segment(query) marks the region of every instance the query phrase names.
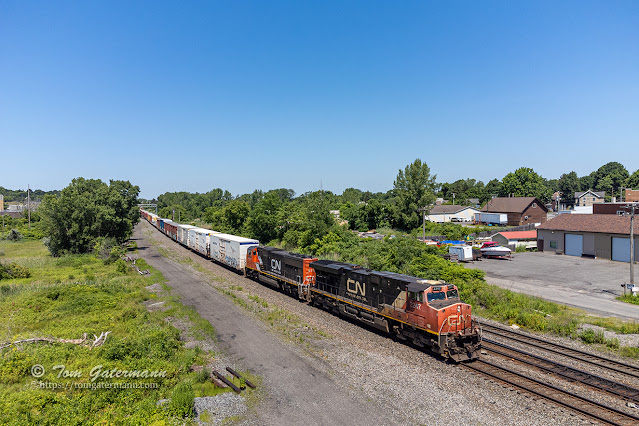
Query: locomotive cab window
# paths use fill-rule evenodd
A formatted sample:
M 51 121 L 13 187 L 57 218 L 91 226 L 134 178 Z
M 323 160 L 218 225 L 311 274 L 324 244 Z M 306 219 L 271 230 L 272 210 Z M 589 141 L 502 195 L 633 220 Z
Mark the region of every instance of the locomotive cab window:
M 423 292 L 410 292 L 409 290 L 408 294 L 408 298 L 412 300 L 413 300 L 424 303 L 423 302 Z
M 457 299 L 459 298 L 458 291 L 455 289 L 451 290 L 448 290 L 446 293 L 448 299 Z
M 435 292 L 427 293 L 427 298 L 428 302 L 430 302 L 436 300 L 444 300 L 446 297 L 446 293 L 442 291 L 438 291 L 440 292 Z

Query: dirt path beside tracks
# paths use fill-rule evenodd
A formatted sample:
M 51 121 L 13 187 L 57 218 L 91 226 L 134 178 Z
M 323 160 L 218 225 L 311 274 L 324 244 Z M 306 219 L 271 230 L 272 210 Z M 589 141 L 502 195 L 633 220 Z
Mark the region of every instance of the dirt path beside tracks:
M 328 425 L 347 424 L 351 425 L 378 424 L 382 418 L 384 424 L 399 424 L 403 422 L 380 409 L 378 405 L 347 393 L 327 374 L 291 347 L 266 330 L 263 324 L 249 317 L 226 297 L 206 282 L 206 278 L 188 271 L 186 265 L 178 263 L 161 255 L 142 232 L 138 225 L 133 238 L 137 243 L 143 258 L 152 266 L 160 271 L 168 281 L 174 295 L 179 295 L 181 303 L 195 308 L 199 314 L 215 327 L 219 341 L 229 357 L 236 360 L 253 373 L 259 375 L 266 390 L 266 400 L 262 402 L 256 415 L 259 424 L 307 424 Z
M 572 413 L 495 384 L 438 358 L 298 301 L 267 286 L 245 278 L 189 251 L 160 233 L 144 220 L 136 226 L 134 237 L 140 249 L 138 254 L 164 275 L 173 295 L 179 296 L 182 303 L 193 307 L 216 328 L 220 349 L 240 367 L 261 377 L 260 398 L 243 421 L 250 424 L 283 425 L 437 424 L 442 425 L 474 424 L 503 425 L 590 424 Z M 299 318 L 290 322 L 301 334 L 289 334 L 270 319 L 270 315 Z M 253 303 L 253 310 L 246 309 L 246 303 Z M 268 308 L 261 312 L 260 302 Z M 303 335 L 306 328 L 310 336 Z

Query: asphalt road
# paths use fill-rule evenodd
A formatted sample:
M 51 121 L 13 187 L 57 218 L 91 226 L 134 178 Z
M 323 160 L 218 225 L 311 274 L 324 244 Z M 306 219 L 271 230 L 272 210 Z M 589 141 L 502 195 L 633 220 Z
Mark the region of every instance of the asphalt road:
M 468 263 L 466 267 L 484 270 L 488 282 L 513 291 L 531 295 L 566 305 L 579 308 L 596 315 L 639 321 L 639 305 L 634 305 L 614 300 L 617 296 L 623 294 L 621 284 L 629 282 L 629 264 L 601 259 L 592 259 L 541 252 L 514 253 L 512 260 L 496 259 L 485 259 L 480 262 Z M 635 269 L 639 271 L 639 265 L 635 265 Z
M 220 344 L 231 357 L 262 378 L 262 384 L 265 388 L 266 399 L 261 401 L 257 411 L 257 424 L 298 425 L 362 425 L 379 424 L 382 418 L 384 424 L 401 424 L 401 420 L 394 418 L 375 404 L 352 395 L 334 381 L 333 377 L 313 365 L 313 361 L 303 356 L 291 346 L 284 343 L 266 329 L 262 323 L 246 315 L 243 310 L 235 305 L 211 286 L 204 277 L 199 277 L 187 266 L 160 255 L 154 246 L 150 244 L 144 230 L 152 230 L 150 225 L 143 223 L 135 228 L 133 238 L 138 244 L 140 256 L 163 274 L 172 290 L 172 294 L 180 297 L 180 302 L 195 308 L 200 315 L 215 327 Z

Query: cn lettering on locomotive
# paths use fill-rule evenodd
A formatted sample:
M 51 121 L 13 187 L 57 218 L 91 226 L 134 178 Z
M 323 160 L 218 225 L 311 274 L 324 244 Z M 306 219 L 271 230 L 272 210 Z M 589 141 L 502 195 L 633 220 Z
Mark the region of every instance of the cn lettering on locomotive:
M 279 274 L 281 274 L 281 260 L 278 261 L 277 259 L 271 259 L 271 268 L 272 272 Z
M 351 293 L 357 294 L 361 294 L 361 296 L 366 296 L 365 288 L 365 284 L 361 283 L 350 278 L 348 278 L 347 281 L 347 290 Z

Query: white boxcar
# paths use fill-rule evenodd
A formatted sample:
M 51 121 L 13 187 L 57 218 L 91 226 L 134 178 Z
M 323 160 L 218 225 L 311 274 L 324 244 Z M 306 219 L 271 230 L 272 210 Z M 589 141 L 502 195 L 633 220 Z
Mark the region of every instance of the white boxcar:
M 248 249 L 259 245 L 259 241 L 252 239 L 226 234 L 218 233 L 209 236 L 210 244 L 210 257 L 215 260 L 225 264 L 236 269 L 241 270 L 245 267 L 246 257 Z
M 178 224 L 178 233 L 177 231 L 178 237 L 178 242 L 186 246 L 189 246 L 188 242 L 189 238 L 189 237 L 188 233 L 189 229 L 195 228 L 195 226 L 182 224 Z
M 201 254 L 210 257 L 209 244 L 210 246 L 210 235 L 218 234 L 220 232 L 202 228 L 193 228 L 189 230 L 189 247 Z
M 154 225 L 152 226 L 157 226 L 157 220 L 159 216 L 156 215 L 152 213 L 148 212 L 149 215 L 151 220 L 150 222 Z
M 198 243 L 206 239 L 206 234 L 205 234 L 208 230 L 201 228 L 197 227 L 193 227 L 188 230 L 188 247 L 197 252 L 201 253 L 198 248 L 199 247 Z M 206 250 L 205 252 L 202 254 L 206 254 Z M 205 246 L 205 241 L 203 245 Z

